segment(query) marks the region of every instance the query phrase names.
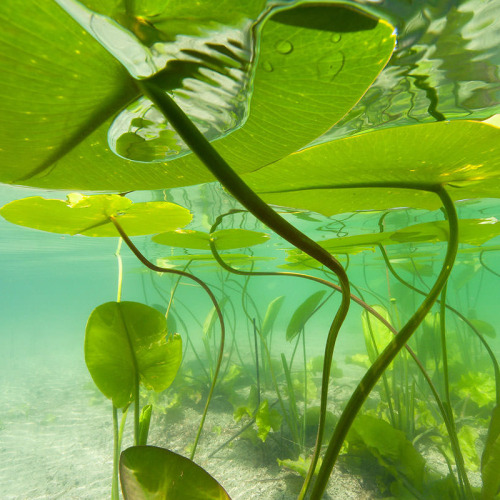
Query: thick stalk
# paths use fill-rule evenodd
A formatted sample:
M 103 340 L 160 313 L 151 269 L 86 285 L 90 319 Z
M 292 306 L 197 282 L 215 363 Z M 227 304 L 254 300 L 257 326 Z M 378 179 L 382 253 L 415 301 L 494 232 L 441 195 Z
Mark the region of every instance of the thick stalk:
M 325 425 L 328 390 L 333 353 L 340 328 L 346 317 L 350 303 L 350 290 L 349 281 L 343 267 L 331 254 L 284 219 L 270 207 L 255 193 L 250 189 L 221 156 L 162 87 L 161 81 L 157 82 L 157 76 L 148 79 L 137 81 L 139 88 L 152 100 L 189 147 L 224 187 L 251 213 L 280 236 L 324 265 L 338 277 L 342 292 L 341 304 L 336 314 L 329 331 L 325 348 L 320 407 L 320 419 L 318 429 L 318 436 L 310 470 L 314 471 L 320 452 L 322 437 Z M 303 489 L 306 492 L 312 477 L 312 471 L 306 478 Z
M 428 188 L 427 190 L 436 193 L 442 201 L 449 226 L 449 238 L 447 251 L 441 272 L 429 293 L 415 313 L 388 345 L 366 373 L 351 396 L 338 422 L 326 452 L 311 494 L 312 499 L 317 500 L 321 498 L 326 488 L 330 476 L 337 459 L 343 443 L 354 420 L 368 396 L 386 369 L 407 342 L 433 306 L 447 281 L 452 269 L 458 248 L 458 220 L 454 204 L 443 186 L 439 185 L 432 189 Z

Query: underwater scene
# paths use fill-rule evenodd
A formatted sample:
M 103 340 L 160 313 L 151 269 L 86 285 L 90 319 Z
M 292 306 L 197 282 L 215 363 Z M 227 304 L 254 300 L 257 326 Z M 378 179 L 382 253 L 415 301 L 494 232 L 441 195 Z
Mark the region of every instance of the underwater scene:
M 500 290 L 500 2 L 483 0 L 277 1 L 262 0 L 26 1 L 3 0 L 0 4 L 0 90 L 2 106 L 0 117 L 0 498 L 8 500 L 73 499 L 77 500 L 346 499 L 500 500 L 500 340 L 498 334 Z

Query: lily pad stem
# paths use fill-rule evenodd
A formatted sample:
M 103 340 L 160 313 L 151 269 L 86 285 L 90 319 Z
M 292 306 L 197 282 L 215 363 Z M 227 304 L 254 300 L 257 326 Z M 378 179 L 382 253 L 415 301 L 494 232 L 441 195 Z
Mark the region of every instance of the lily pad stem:
M 433 188 L 424 189 L 438 195 L 442 201 L 449 226 L 449 237 L 447 251 L 441 271 L 431 290 L 415 313 L 388 345 L 367 371 L 353 393 L 340 417 L 326 452 L 311 493 L 311 499 L 321 499 L 325 490 L 330 476 L 348 432 L 363 404 L 378 381 L 389 365 L 407 342 L 433 306 L 446 283 L 453 267 L 458 247 L 458 220 L 456 210 L 452 200 L 442 185 L 438 185 Z
M 205 282 L 195 276 L 183 271 L 161 267 L 154 264 L 147 260 L 145 256 L 140 252 L 130 239 L 113 215 L 109 218 L 116 228 L 123 240 L 138 259 L 147 267 L 155 272 L 175 274 L 192 280 L 202 287 L 209 296 L 215 308 L 221 327 L 221 338 L 219 352 L 215 369 L 212 381 L 200 424 L 198 429 L 190 456 L 190 459 L 193 460 L 206 417 L 208 411 L 208 407 L 212 398 L 222 361 L 225 339 L 225 325 L 222 312 L 214 295 Z
M 324 265 L 334 273 L 338 278 L 342 293 L 341 303 L 330 328 L 326 342 L 322 380 L 320 410 L 320 418 L 315 451 L 312 459 L 310 471 L 305 481 L 305 490 L 309 484 L 319 457 L 325 424 L 329 380 L 334 349 L 340 328 L 346 317 L 350 303 L 350 287 L 347 275 L 341 264 L 327 251 L 283 218 L 269 206 L 253 191 L 246 184 L 227 163 L 187 116 L 162 87 L 161 81 L 157 81 L 157 75 L 147 79 L 137 81 L 137 85 L 145 95 L 149 97 L 193 152 L 224 187 L 252 214 L 277 234 Z

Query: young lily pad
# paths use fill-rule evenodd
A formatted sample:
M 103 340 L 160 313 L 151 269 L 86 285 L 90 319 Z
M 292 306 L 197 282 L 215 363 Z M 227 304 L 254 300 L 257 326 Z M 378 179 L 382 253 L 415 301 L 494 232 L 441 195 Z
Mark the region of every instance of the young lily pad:
M 441 206 L 439 198 L 434 194 L 413 189 L 417 186 L 428 189 L 442 184 L 454 199 L 464 199 L 484 197 L 498 198 L 500 191 L 500 147 L 500 129 L 494 126 L 475 121 L 454 121 L 422 124 L 381 130 L 314 146 L 293 154 L 244 177 L 247 183 L 269 203 L 309 210 L 327 215 L 359 210 L 378 210 L 399 207 L 410 207 L 436 209 Z
M 66 201 L 54 199 L 47 199 L 36 196 L 13 201 L 0 208 L 0 215 L 10 222 L 19 225 L 49 232 L 68 234 L 78 234 L 95 237 L 118 237 L 118 232 L 109 217 L 114 216 L 129 236 L 143 235 L 162 231 L 168 228 L 172 229 L 184 226 L 191 221 L 191 215 L 188 210 L 178 205 L 167 202 L 152 202 L 134 203 L 127 198 L 117 195 L 104 195 L 84 196 L 77 193 L 69 194 Z
M 108 131 L 116 115 L 129 103 L 140 97 L 138 87 L 119 62 L 54 2 L 45 2 L 43 8 L 34 0 L 27 0 L 20 11 L 16 0 L 3 0 L 0 4 L 0 21 L 10 29 L 0 30 L 0 69 L 4 78 L 0 96 L 4 105 L 0 119 L 0 182 L 60 189 L 103 190 L 121 191 L 162 188 L 201 183 L 213 178 L 193 154 L 167 162 L 146 163 L 127 160 L 111 153 L 108 141 Z M 248 76 L 252 79 L 249 115 L 239 128 L 217 140 L 217 150 L 240 172 L 254 170 L 303 147 L 326 131 L 346 114 L 363 95 L 385 65 L 393 51 L 395 39 L 392 26 L 366 15 L 355 7 L 336 4 L 305 4 L 278 11 L 265 18 L 261 27 L 244 33 L 242 38 L 256 36 L 250 43 L 256 51 Z M 170 6 L 136 7 L 128 25 L 141 40 L 148 42 L 150 38 L 169 40 L 178 32 L 192 32 L 196 27 L 189 13 L 196 10 L 201 18 L 199 2 L 186 0 L 181 7 L 174 6 L 176 22 L 185 25 L 172 27 Z M 92 2 L 101 11 L 120 21 L 128 22 L 114 3 L 101 4 Z M 233 2 L 225 1 L 214 10 L 225 13 L 229 19 L 220 21 L 234 23 L 229 12 L 235 9 Z M 208 78 L 205 73 L 192 75 L 185 70 L 178 79 L 189 76 L 197 83 Z M 257 15 L 251 7 L 238 15 L 238 28 L 245 24 L 240 19 Z M 163 18 L 157 14 L 168 7 L 168 18 Z M 229 44 L 220 46 L 222 53 L 232 50 Z M 171 79 L 177 77 L 174 68 L 168 69 Z M 190 40 L 187 36 L 186 46 L 178 49 L 190 50 Z
M 108 302 L 97 307 L 91 314 L 87 323 L 85 338 L 85 362 L 96 385 L 104 395 L 113 401 L 113 405 L 119 408 L 125 407 L 132 402 L 136 376 L 146 388 L 160 392 L 166 389 L 173 382 L 182 358 L 182 342 L 179 335 L 173 335 L 166 341 L 166 318 L 155 309 L 143 304 L 134 302 Z
M 202 468 L 189 459 L 168 450 L 151 446 L 134 446 L 122 452 L 120 460 L 120 479 L 125 500 L 157 500 L 161 499 L 176 500 L 230 500 L 229 496 L 220 484 Z
M 321 301 L 326 291 L 322 290 L 312 294 L 296 309 L 291 318 L 286 331 L 286 340 L 289 341 L 293 340 L 302 330 L 307 322 L 310 318 Z
M 248 247 L 263 243 L 269 240 L 269 235 L 259 232 L 242 229 L 223 229 L 212 233 L 208 233 L 192 230 L 179 230 L 161 233 L 152 238 L 154 242 L 169 246 L 184 248 L 206 250 L 210 251 L 210 240 L 215 243 L 217 250 L 227 250 Z

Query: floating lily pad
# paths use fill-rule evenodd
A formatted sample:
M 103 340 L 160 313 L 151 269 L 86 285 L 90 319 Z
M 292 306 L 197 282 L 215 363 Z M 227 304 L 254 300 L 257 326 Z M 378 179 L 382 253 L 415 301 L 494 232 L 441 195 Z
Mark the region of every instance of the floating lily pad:
M 179 255 L 166 257 L 157 259 L 157 265 L 161 267 L 170 268 L 184 267 L 187 261 L 191 261 L 198 264 L 198 262 L 205 263 L 201 265 L 220 267 L 218 263 L 214 258 L 212 254 L 195 254 L 191 255 Z M 221 257 L 225 263 L 232 267 L 247 265 L 251 265 L 253 262 L 260 261 L 271 261 L 275 259 L 273 257 L 253 256 L 242 254 L 223 254 Z
M 0 182 L 49 188 L 122 191 L 171 187 L 201 183 L 214 179 L 197 158 L 190 154 L 166 163 L 145 163 L 126 160 L 112 153 L 108 141 L 108 132 L 115 116 L 128 104 L 141 96 L 138 88 L 121 64 L 54 2 L 25 1 L 21 10 L 16 0 L 3 0 L 0 4 L 0 21 L 9 28 L 0 31 L 0 69 L 4 78 L 0 94 L 3 105 L 0 121 Z M 217 149 L 238 172 L 250 171 L 283 157 L 304 146 L 325 132 L 357 103 L 385 65 L 393 51 L 395 39 L 392 26 L 363 13 L 355 7 L 336 4 L 298 5 L 279 10 L 264 21 L 261 29 L 249 30 L 256 14 L 253 7 L 238 9 L 238 22 L 249 19 L 246 36 L 260 36 L 251 42 L 256 51 L 250 71 L 252 77 L 250 112 L 241 127 L 217 140 Z M 134 15 L 127 20 L 114 3 L 98 4 L 96 8 L 124 23 L 147 44 L 150 38 L 169 40 L 177 33 L 193 31 L 193 21 L 188 13 L 196 11 L 194 24 L 202 17 L 197 2 L 185 2 L 185 7 L 174 7 L 177 13 L 171 25 L 170 2 L 160 7 L 148 2 L 146 7 L 133 7 Z M 188 64 L 179 75 L 179 66 L 166 71 L 181 81 L 185 77 L 196 84 L 207 78 L 203 72 L 193 75 Z M 225 11 L 226 20 L 216 14 L 215 21 L 228 22 L 233 30 L 233 2 L 226 1 L 215 9 L 219 14 Z M 177 48 L 189 51 L 192 40 L 186 37 L 185 45 Z M 232 50 L 230 45 L 220 47 L 221 54 Z M 158 15 L 164 10 L 169 14 L 167 20 Z
M 425 189 L 443 184 L 454 199 L 464 199 L 484 197 L 500 198 L 500 147 L 500 129 L 482 122 L 464 121 L 430 123 L 387 129 L 317 145 L 293 154 L 243 177 L 267 202 L 283 206 L 305 209 L 328 215 L 360 210 L 378 210 L 399 207 L 438 209 L 441 205 L 439 198 L 434 194 L 413 189 L 418 185 Z
M 36 196 L 13 201 L 0 208 L 0 215 L 10 222 L 19 225 L 45 231 L 73 235 L 78 234 L 95 237 L 118 237 L 118 232 L 109 217 L 115 216 L 128 236 L 144 235 L 184 226 L 191 221 L 191 215 L 188 210 L 178 205 L 167 202 L 152 202 L 134 203 L 126 197 L 115 195 L 104 195 L 84 196 L 76 193 L 67 196 L 67 201 L 52 199 L 47 199 Z
M 214 242 L 218 250 L 227 250 L 248 247 L 263 243 L 269 240 L 269 236 L 264 233 L 242 229 L 223 229 L 212 233 L 208 233 L 192 230 L 179 230 L 162 233 L 157 235 L 152 238 L 154 242 L 164 245 L 189 249 L 200 249 L 210 251 L 210 241 Z
M 448 237 L 448 225 L 446 221 L 435 221 L 409 226 L 396 231 L 391 231 L 334 238 L 320 241 L 319 244 L 333 254 L 354 254 L 369 250 L 374 252 L 378 244 L 386 246 L 404 243 L 433 243 L 447 241 Z M 459 221 L 459 242 L 471 245 L 479 246 L 500 234 L 500 224 L 495 218 L 487 219 L 467 219 Z M 287 251 L 288 255 L 286 260 L 290 264 L 300 265 L 311 268 L 320 267 L 319 263 L 299 250 L 292 249 Z M 407 258 L 411 254 L 405 253 L 391 254 L 390 255 L 391 260 L 397 258 Z M 417 258 L 421 256 L 419 252 L 411 255 Z M 421 255 L 429 256 L 429 252 Z

